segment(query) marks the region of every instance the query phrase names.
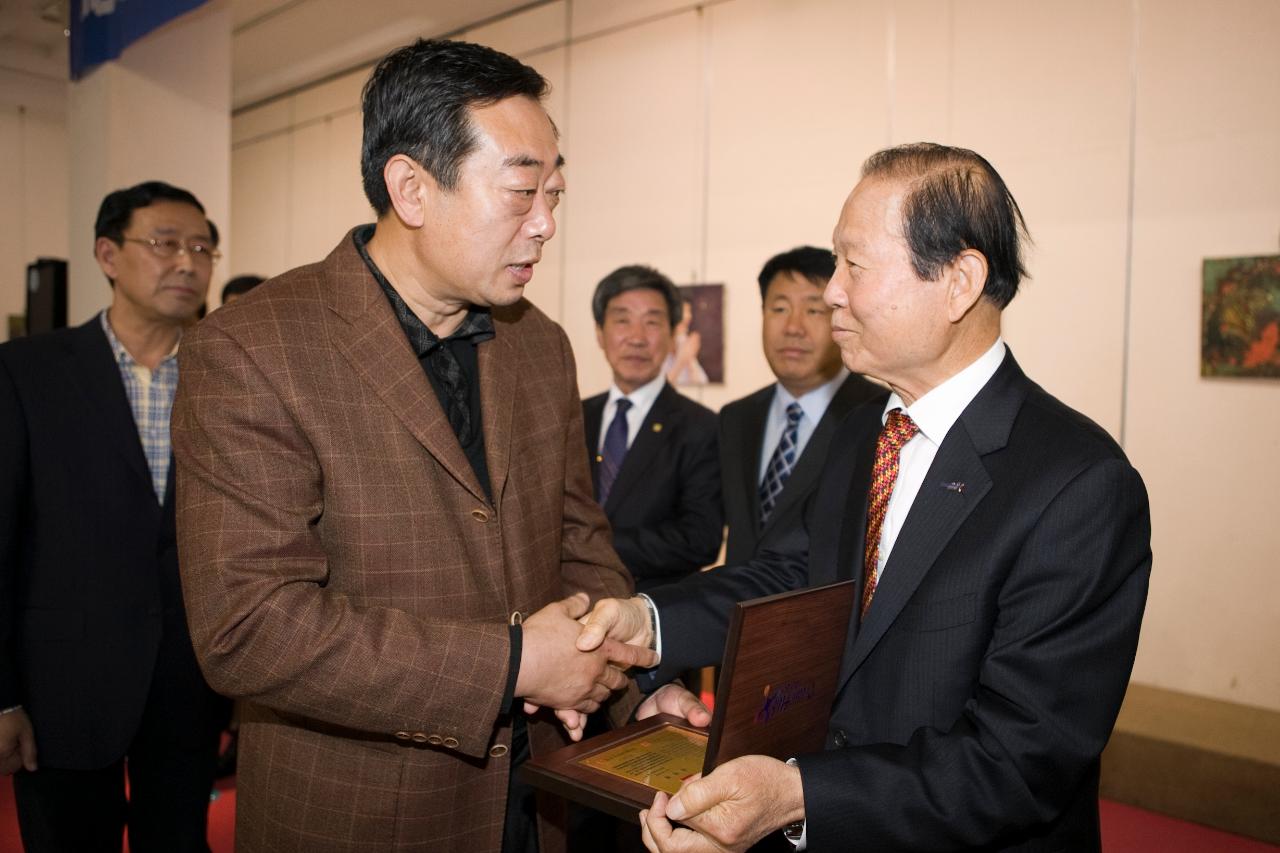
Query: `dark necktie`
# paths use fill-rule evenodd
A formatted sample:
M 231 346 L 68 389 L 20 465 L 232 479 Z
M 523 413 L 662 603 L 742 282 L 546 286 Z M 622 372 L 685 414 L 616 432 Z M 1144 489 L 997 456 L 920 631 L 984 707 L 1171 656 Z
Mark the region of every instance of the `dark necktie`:
M 617 400 L 615 415 L 606 432 L 602 452 L 598 459 L 597 476 L 597 501 L 603 506 L 616 479 L 626 453 L 628 432 L 626 414 L 632 404 L 629 399 L 622 397 Z
M 796 463 L 798 442 L 798 424 L 803 415 L 803 407 L 797 402 L 792 402 L 786 409 L 787 423 L 766 468 L 765 475 L 759 486 L 760 518 L 762 526 L 767 523 L 776 505 L 777 500 Z
M 860 610 L 864 616 L 874 595 L 878 580 L 878 551 L 884 517 L 898 474 L 901 448 L 919 432 L 918 428 L 909 416 L 895 408 L 889 412 L 884 426 L 878 437 L 868 504 L 867 529 L 864 558 L 864 591 Z

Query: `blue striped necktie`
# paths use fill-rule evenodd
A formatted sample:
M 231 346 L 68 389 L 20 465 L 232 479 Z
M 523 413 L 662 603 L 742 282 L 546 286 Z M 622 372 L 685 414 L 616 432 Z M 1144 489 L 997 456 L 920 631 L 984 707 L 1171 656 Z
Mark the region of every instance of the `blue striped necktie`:
M 798 455 L 798 424 L 803 415 L 803 407 L 797 402 L 792 402 L 786 409 L 787 423 L 766 469 L 765 475 L 759 486 L 760 516 L 762 525 L 767 523 L 776 505 L 776 501 L 793 469 Z

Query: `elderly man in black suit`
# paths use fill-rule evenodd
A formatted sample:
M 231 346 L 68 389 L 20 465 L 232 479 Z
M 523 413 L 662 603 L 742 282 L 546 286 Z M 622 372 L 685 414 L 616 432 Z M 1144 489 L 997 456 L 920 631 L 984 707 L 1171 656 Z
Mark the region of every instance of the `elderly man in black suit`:
M 174 523 L 174 471 L 170 453 L 169 416 L 177 380 L 176 351 L 183 331 L 203 304 L 216 254 L 216 240 L 200 202 L 188 191 L 153 181 L 108 194 L 95 224 L 95 258 L 113 288 L 110 306 L 79 327 L 0 345 L 0 772 L 12 773 L 23 843 L 28 851 L 118 851 L 126 822 L 132 851 L 206 851 L 206 817 L 225 702 L 207 687 L 194 658 L 179 586 Z
M 760 540 L 775 528 L 796 525 L 806 500 L 817 483 L 836 425 L 859 404 L 879 394 L 883 389 L 842 367 L 840 351 L 831 336 L 830 309 L 823 301 L 823 292 L 835 269 L 832 251 L 804 245 L 768 259 L 758 277 L 762 301 L 762 345 L 767 362 L 777 381 L 723 407 L 719 415 L 721 476 L 727 535 L 725 563 L 732 566 L 752 558 Z
M 868 160 L 834 230 L 837 269 L 825 292 L 845 366 L 888 383 L 890 393 L 855 410 L 837 430 L 821 480 L 799 524 L 773 532 L 750 563 L 706 573 L 643 598 L 599 603 L 578 642 L 589 649 L 606 633 L 651 641 L 651 620 L 657 619 L 662 658 L 657 677 L 718 657 L 733 601 L 848 578 L 857 579 L 858 593 L 823 752 L 794 756 L 791 762 L 750 755 L 726 763 L 670 798 L 660 793 L 642 817 L 645 842 L 654 851 L 740 850 L 780 828 L 803 850 L 1099 851 L 1098 762 L 1124 695 L 1136 650 L 1151 568 L 1149 505 L 1142 480 L 1108 433 L 1028 380 L 1001 338 L 1001 315 L 1024 274 L 1020 251 L 1022 212 L 989 162 L 966 149 L 919 143 L 881 151 Z M 649 705 L 705 719 L 692 696 L 669 685 L 647 700 Z
M 649 267 L 633 264 L 613 271 L 598 283 L 592 303 L 598 341 L 612 370 L 613 381 L 608 391 L 583 401 L 585 433 L 597 497 L 612 525 L 614 547 L 642 592 L 677 580 L 715 561 L 723 538 L 716 416 L 709 409 L 676 392 L 666 381 L 662 368 L 672 345 L 672 335 L 682 309 L 680 293 L 668 277 Z

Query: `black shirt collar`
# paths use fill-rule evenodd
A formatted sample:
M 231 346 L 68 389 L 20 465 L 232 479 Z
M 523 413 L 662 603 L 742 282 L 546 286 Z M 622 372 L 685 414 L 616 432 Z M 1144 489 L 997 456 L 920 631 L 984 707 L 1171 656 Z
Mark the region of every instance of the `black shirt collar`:
M 472 307 L 458 328 L 445 339 L 441 339 L 426 326 L 409 308 L 404 300 L 389 282 L 368 254 L 367 243 L 374 233 L 376 225 L 371 223 L 356 228 L 353 233 L 353 241 L 364 262 L 389 300 L 400 324 L 406 334 L 417 357 L 421 359 L 445 341 L 470 339 L 474 345 L 492 339 L 496 334 L 491 314 L 488 309 Z

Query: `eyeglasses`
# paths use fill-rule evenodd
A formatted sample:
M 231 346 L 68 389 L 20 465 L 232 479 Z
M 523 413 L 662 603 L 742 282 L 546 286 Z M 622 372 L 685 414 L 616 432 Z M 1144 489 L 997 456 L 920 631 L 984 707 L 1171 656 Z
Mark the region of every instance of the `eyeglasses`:
M 219 251 L 208 243 L 199 240 L 187 242 L 171 239 L 140 238 L 122 237 L 123 241 L 137 243 L 148 246 L 157 257 L 170 259 L 180 254 L 186 254 L 194 261 L 213 263 L 217 261 L 221 255 Z

